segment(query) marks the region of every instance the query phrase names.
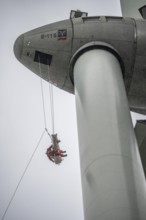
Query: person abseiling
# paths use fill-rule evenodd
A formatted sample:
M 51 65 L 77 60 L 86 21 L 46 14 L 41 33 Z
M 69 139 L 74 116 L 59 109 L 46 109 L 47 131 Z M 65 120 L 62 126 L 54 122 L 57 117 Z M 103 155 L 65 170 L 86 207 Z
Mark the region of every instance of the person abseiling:
M 52 136 L 52 140 L 53 144 L 47 149 L 46 153 L 50 161 L 52 161 L 52 162 L 57 164 L 61 163 L 62 159 L 61 161 L 62 157 L 67 157 L 67 154 L 63 154 L 67 152 L 62 150 L 61 150 L 59 145 L 60 141 L 59 139 L 58 141 L 57 134 L 53 134 L 55 135 L 50 135 Z M 57 159 L 61 158 L 60 159 L 60 160 Z

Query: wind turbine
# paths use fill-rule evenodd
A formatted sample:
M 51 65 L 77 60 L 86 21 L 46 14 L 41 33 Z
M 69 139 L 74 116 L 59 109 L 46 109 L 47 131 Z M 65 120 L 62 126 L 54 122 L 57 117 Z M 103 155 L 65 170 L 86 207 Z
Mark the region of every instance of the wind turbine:
M 135 135 L 132 124 L 129 108 L 133 111 L 146 114 L 146 49 L 146 1 L 126 0 L 121 1 L 123 17 L 101 16 L 89 17 L 87 13 L 79 11 L 71 11 L 70 18 L 66 20 L 47 25 L 25 33 L 18 37 L 14 46 L 14 52 L 17 59 L 24 65 L 36 74 L 40 76 L 39 67 L 40 63 L 42 72 L 41 77 L 63 90 L 75 94 L 76 102 L 79 143 L 81 173 L 84 209 L 84 215 L 86 220 L 125 220 L 145 220 L 146 212 L 146 188 L 145 179 Z M 49 67 L 49 76 L 48 73 L 48 65 Z

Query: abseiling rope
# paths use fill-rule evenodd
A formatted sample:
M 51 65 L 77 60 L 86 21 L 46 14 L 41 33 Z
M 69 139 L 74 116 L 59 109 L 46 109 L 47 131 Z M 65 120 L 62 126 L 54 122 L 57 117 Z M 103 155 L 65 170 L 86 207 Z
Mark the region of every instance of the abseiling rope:
M 50 83 L 49 83 L 49 87 L 50 103 L 51 114 L 52 130 L 53 135 L 54 133 L 54 106 L 53 91 L 53 87 L 51 83 Z M 42 100 L 43 105 L 44 121 L 45 128 L 47 132 L 47 135 L 48 133 L 51 138 L 51 136 L 48 132 L 47 127 L 46 117 L 45 110 L 44 94 L 43 88 L 42 75 L 40 60 L 40 56 L 39 59 L 39 66 L 40 78 L 41 84 Z M 48 76 L 49 82 L 52 80 L 50 80 L 49 65 L 48 66 Z
M 50 99 L 51 113 L 52 127 L 52 132 L 54 135 L 54 128 L 55 130 L 54 125 L 54 106 L 53 91 L 53 85 L 50 83 L 49 84 L 49 89 Z M 49 64 L 48 67 L 48 76 L 50 82 L 50 76 L 49 68 Z
M 26 166 L 17 185 L 11 197 L 11 199 L 10 199 L 5 211 L 3 215 L 1 220 L 4 220 L 5 217 L 14 198 L 22 181 L 25 175 L 32 160 L 37 150 L 44 135 L 46 130 L 44 130 L 35 148 Z
M 45 110 L 44 97 L 43 89 L 42 76 L 40 62 L 40 57 L 39 60 L 39 65 L 40 79 L 41 88 L 42 100 L 43 108 L 44 118 L 44 122 L 45 128 L 47 128 L 46 117 Z

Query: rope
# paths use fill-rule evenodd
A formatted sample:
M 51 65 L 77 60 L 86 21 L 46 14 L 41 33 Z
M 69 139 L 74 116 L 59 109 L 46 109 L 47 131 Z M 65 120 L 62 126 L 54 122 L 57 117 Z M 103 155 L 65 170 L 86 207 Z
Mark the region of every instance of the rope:
M 53 91 L 53 87 L 51 83 L 49 83 L 49 89 L 50 99 L 51 113 L 52 127 L 52 132 L 54 135 L 54 129 L 55 131 L 54 124 L 54 106 Z M 48 66 L 48 75 L 49 81 L 51 81 L 50 78 L 49 65 Z
M 51 84 L 49 82 L 49 87 L 50 99 L 51 113 L 52 129 L 52 133 L 54 134 L 54 106 L 53 93 L 53 88 Z
M 25 168 L 19 181 L 10 200 L 2 217 L 2 220 L 4 220 L 4 219 L 11 204 L 14 198 L 21 183 L 26 173 L 26 171 L 27 171 L 30 164 L 36 152 L 36 150 L 37 150 L 44 135 L 45 131 L 46 130 L 44 130 L 36 146 L 36 147 L 33 152 Z
M 45 128 L 46 133 L 48 134 L 52 142 L 52 137 L 48 131 L 48 130 L 49 129 Z
M 43 110 L 44 117 L 44 121 L 45 129 L 47 127 L 46 118 L 45 110 L 44 97 L 43 87 L 42 78 L 41 68 L 40 63 L 40 57 L 39 59 L 39 66 L 40 76 L 41 90 L 42 96 Z
M 51 83 L 49 83 L 49 88 L 50 100 L 51 114 L 52 130 L 53 135 L 54 133 L 54 107 L 53 92 L 53 87 Z M 44 122 L 45 128 L 47 132 L 47 125 L 46 118 L 45 109 L 44 94 L 43 90 L 42 75 L 40 61 L 40 57 L 38 57 L 39 63 L 40 80 L 41 84 L 42 100 L 43 106 Z M 48 64 L 48 76 L 50 82 L 49 66 Z M 47 133 L 48 135 L 48 132 Z

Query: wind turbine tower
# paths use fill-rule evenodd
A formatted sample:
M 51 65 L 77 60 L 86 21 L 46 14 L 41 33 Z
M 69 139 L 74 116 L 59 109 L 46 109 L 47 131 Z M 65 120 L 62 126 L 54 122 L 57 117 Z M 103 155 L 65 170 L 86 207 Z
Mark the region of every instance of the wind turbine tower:
M 129 108 L 133 111 L 146 114 L 146 17 L 146 0 L 121 0 L 123 17 L 101 16 L 89 17 L 87 13 L 79 11 L 71 11 L 70 19 L 58 22 L 41 27 L 23 34 L 17 38 L 14 47 L 14 52 L 17 59 L 24 65 L 36 74 L 40 76 L 38 65 L 40 62 L 42 71 L 42 78 L 62 89 L 68 92 L 75 94 L 77 114 L 78 133 L 79 139 L 80 162 L 85 220 L 146 220 L 146 185 L 144 173 L 130 114 Z M 49 77 L 48 74 L 48 64 L 49 66 Z

